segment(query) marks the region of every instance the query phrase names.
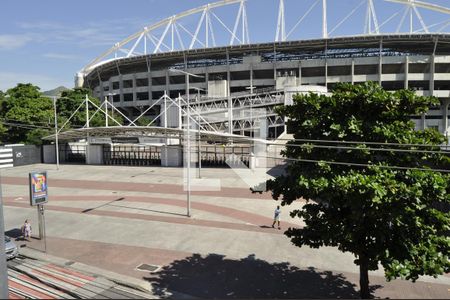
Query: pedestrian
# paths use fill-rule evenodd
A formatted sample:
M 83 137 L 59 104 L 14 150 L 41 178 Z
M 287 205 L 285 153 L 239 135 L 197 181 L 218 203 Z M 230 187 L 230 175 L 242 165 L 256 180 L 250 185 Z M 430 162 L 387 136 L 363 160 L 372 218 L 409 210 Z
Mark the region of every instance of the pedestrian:
M 31 227 L 31 223 L 26 218 L 24 225 L 22 226 L 22 230 L 23 238 L 27 240 L 28 241 L 31 236 L 31 232 L 32 228 Z
M 281 229 L 280 224 L 280 215 L 281 213 L 280 206 L 277 206 L 277 207 L 274 212 L 274 220 L 272 226 L 272 228 L 274 228 L 274 224 L 275 225 L 277 221 L 278 223 L 278 229 Z

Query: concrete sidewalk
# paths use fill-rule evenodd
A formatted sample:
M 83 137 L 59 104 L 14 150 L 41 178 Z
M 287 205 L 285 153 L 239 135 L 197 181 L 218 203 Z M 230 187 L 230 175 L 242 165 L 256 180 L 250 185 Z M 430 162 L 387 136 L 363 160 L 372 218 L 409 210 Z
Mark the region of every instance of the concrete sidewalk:
M 2 171 L 2 186 L 5 202 L 5 226 L 10 233 L 16 232 L 26 218 L 30 219 L 35 233 L 37 229 L 36 208 L 29 208 L 27 178 L 29 171 L 48 169 L 50 201 L 46 205 L 47 251 L 51 256 L 133 278 L 147 286 L 155 296 L 164 297 L 167 290 L 195 297 L 220 298 L 358 298 L 358 268 L 353 264 L 354 256 L 331 247 L 316 249 L 295 247 L 283 233 L 290 226 L 302 226 L 302 221 L 289 217 L 289 211 L 300 207 L 305 203 L 299 200 L 288 207 L 282 207 L 282 230 L 270 228 L 274 209 L 278 203 L 267 194 L 251 194 L 247 186 L 229 169 L 202 169 L 202 177 L 221 180 L 222 190 L 217 192 L 194 192 L 191 198 L 192 218 L 186 217 L 186 196 L 182 186 L 182 169 L 169 168 L 85 166 L 63 165 L 58 172 L 53 165 L 35 165 Z M 369 274 L 374 295 L 378 297 L 405 298 L 449 298 L 450 277 L 442 276 L 437 279 L 425 277 L 415 284 L 399 280 L 386 283 L 382 269 Z M 143 263 L 156 266 L 159 270 L 154 273 L 138 271 L 136 267 Z M 32 241 L 27 248 L 44 249 L 40 242 Z

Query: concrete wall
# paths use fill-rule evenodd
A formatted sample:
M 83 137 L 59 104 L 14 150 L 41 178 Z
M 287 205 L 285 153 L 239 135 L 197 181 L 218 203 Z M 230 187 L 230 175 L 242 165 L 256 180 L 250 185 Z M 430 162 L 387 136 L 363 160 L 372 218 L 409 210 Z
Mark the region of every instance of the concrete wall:
M 86 164 L 89 165 L 103 165 L 104 161 L 103 160 L 103 145 L 87 145 L 86 150 Z
M 42 146 L 43 158 L 43 163 L 51 164 L 55 164 L 56 162 L 56 154 L 55 145 L 44 145 Z
M 165 146 L 161 147 L 161 166 L 166 167 L 179 167 L 183 165 L 183 152 L 180 146 Z
M 41 148 L 40 146 L 30 145 L 26 145 L 24 146 L 16 146 L 12 147 L 13 153 L 13 162 L 14 166 L 20 166 L 41 163 L 42 161 L 42 153 Z

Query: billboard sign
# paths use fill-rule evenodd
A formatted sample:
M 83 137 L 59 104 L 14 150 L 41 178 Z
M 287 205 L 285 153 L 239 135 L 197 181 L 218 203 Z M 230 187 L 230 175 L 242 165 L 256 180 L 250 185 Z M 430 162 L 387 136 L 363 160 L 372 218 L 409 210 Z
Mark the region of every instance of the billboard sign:
M 47 171 L 41 171 L 39 172 L 35 172 L 29 173 L 30 200 L 30 206 L 34 206 L 49 202 L 48 201 L 48 190 Z

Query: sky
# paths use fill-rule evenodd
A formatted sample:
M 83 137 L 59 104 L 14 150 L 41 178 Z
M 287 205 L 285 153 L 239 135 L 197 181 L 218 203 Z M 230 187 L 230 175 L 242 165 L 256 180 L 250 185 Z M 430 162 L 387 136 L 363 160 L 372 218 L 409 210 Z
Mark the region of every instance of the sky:
M 42 91 L 52 89 L 62 85 L 71 88 L 74 84 L 74 75 L 91 61 L 120 41 L 148 26 L 173 15 L 215 1 L 199 0 L 81 0 L 72 1 L 50 0 L 2 0 L 0 6 L 0 90 L 5 91 L 19 83 L 31 83 L 40 87 Z M 278 8 L 278 0 L 247 0 L 247 10 L 251 42 L 273 42 L 275 37 Z M 333 36 L 363 33 L 366 8 L 364 0 L 328 0 L 329 31 L 331 31 L 354 10 L 354 14 L 344 22 L 333 32 Z M 321 38 L 321 4 L 320 0 L 288 39 Z M 385 32 L 395 32 L 398 27 L 404 11 L 402 6 L 380 0 L 374 0 L 380 24 L 394 16 L 383 28 Z M 290 32 L 293 27 L 317 0 L 285 0 L 286 10 L 286 32 Z M 238 6 L 234 5 L 223 9 L 218 9 L 216 15 L 232 29 L 234 24 L 233 16 L 237 14 Z M 450 20 L 450 15 L 420 10 L 426 24 L 431 25 Z M 193 33 L 200 15 L 186 18 L 184 25 Z M 226 44 L 230 40 L 222 26 L 222 31 L 217 30 L 217 44 Z M 450 7 L 450 0 L 429 0 L 428 2 Z M 420 25 L 418 18 L 414 17 L 415 30 L 419 29 Z M 431 28 L 435 30 L 447 24 L 446 22 Z M 219 23 L 213 19 L 214 27 L 220 27 Z M 406 30 L 408 20 L 401 27 Z M 444 30 L 450 31 L 450 23 Z

